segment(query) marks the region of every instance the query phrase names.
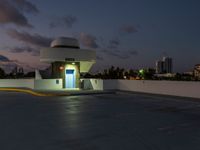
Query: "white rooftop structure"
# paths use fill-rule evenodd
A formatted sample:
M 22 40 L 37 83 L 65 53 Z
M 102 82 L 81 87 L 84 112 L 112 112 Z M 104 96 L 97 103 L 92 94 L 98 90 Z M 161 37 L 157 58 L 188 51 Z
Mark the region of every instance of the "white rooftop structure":
M 51 42 L 51 46 L 52 48 L 57 47 L 70 47 L 79 48 L 80 47 L 79 44 L 78 40 L 76 39 L 65 37 L 60 37 L 56 39 Z
M 40 61 L 43 62 L 49 63 L 58 62 L 80 62 L 80 72 L 88 72 L 89 70 L 96 61 L 96 52 L 92 50 L 86 49 L 80 49 L 79 47 L 79 43 L 77 39 L 65 37 L 55 39 L 51 44 L 51 47 L 47 48 L 43 48 L 40 52 Z

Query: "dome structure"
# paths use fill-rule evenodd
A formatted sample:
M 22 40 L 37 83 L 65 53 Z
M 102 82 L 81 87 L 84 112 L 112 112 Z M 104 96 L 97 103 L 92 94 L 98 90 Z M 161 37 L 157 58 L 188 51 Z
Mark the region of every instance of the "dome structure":
M 78 40 L 73 38 L 65 37 L 60 37 L 52 41 L 50 47 L 51 45 L 51 48 L 63 47 L 70 48 L 80 48 Z

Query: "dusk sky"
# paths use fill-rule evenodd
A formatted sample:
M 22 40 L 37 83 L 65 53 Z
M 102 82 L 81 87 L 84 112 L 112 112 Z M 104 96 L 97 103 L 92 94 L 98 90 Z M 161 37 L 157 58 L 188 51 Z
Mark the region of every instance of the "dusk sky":
M 15 64 L 22 66 L 27 70 L 37 68 L 44 68 L 48 65 L 39 62 L 39 50 L 43 47 L 48 47 L 53 39 L 61 36 L 77 38 L 80 42 L 82 48 L 86 48 L 95 49 L 97 53 L 97 62 L 92 71 L 102 70 L 112 65 L 126 68 L 141 69 L 139 68 L 155 67 L 155 61 L 162 58 L 162 56 L 169 56 L 173 58 L 175 72 L 182 72 L 192 70 L 195 64 L 200 63 L 200 0 L 108 0 L 20 0 L 0 0 L 0 63 L 2 67 L 10 68 Z

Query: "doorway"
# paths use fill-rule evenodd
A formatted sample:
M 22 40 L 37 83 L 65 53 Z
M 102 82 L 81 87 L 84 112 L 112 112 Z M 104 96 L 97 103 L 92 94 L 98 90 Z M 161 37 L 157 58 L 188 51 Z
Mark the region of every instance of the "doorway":
M 67 69 L 66 72 L 65 78 L 65 82 L 66 88 L 75 88 L 75 70 L 71 69 Z

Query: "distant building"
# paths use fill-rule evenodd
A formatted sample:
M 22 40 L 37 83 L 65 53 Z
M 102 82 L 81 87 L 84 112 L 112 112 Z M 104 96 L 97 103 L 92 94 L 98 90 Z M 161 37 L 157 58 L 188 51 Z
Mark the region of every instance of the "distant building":
M 164 62 L 159 60 L 160 61 L 156 61 L 156 73 L 158 74 L 163 73 Z
M 194 75 L 194 77 L 200 79 L 200 64 L 196 64 L 193 71 Z
M 163 78 L 161 77 L 172 78 L 176 76 L 176 74 L 174 73 L 166 73 L 164 74 L 154 74 L 154 77 Z
M 172 69 L 172 65 L 173 67 L 172 62 L 172 58 L 168 57 L 163 57 L 164 67 L 164 72 L 167 73 L 172 73 L 173 72 Z
M 160 60 L 156 61 L 156 72 L 157 74 L 168 73 L 172 73 L 173 71 L 173 65 L 172 58 L 168 57 L 163 57 L 163 60 Z
M 183 75 L 193 76 L 194 75 L 193 71 L 186 71 L 188 72 L 183 72 Z

